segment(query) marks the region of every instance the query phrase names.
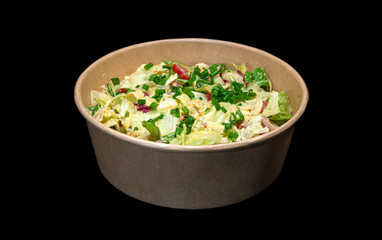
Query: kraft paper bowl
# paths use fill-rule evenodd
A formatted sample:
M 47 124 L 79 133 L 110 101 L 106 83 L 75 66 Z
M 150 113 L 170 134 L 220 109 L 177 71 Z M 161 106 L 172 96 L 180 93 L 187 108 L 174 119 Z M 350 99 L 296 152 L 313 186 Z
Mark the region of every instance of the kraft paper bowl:
M 99 168 L 107 180 L 120 191 L 134 198 L 156 205 L 174 208 L 193 209 L 213 208 L 232 204 L 250 198 L 268 187 L 278 176 L 283 166 L 295 125 L 305 110 L 308 100 L 308 90 L 302 78 L 290 65 L 278 58 L 264 51 L 251 47 L 231 42 L 206 39 L 170 39 L 132 45 L 109 53 L 92 64 L 79 76 L 75 88 L 75 102 L 80 112 L 86 121 Z M 113 77 L 123 78 L 136 70 L 141 64 L 151 62 L 157 64 L 163 60 L 171 60 L 190 65 L 202 62 L 209 64 L 223 63 L 232 68 L 232 63 L 240 64 L 245 63 L 251 69 L 261 66 L 265 68 L 275 90 L 284 90 L 288 94 L 293 110 L 293 117 L 281 127 L 269 133 L 248 140 L 227 144 L 203 146 L 178 146 L 141 140 L 118 132 L 99 123 L 85 109 L 90 103 L 90 90 L 99 88 Z

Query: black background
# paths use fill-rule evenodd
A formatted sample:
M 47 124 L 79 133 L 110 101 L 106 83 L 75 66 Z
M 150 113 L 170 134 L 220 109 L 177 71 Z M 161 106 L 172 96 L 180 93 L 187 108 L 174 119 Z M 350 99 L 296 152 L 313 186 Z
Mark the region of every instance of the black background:
M 371 185 L 379 179 L 373 172 L 372 150 L 379 145 L 378 141 L 373 144 L 366 139 L 375 136 L 379 117 L 377 82 L 380 78 L 382 53 L 380 29 L 376 28 L 377 17 L 367 9 L 333 9 L 319 1 L 301 6 L 279 5 L 277 14 L 258 14 L 257 8 L 241 6 L 236 9 L 224 6 L 216 10 L 190 11 L 186 12 L 165 10 L 153 8 L 141 12 L 144 6 L 120 11 L 102 11 L 86 8 L 72 15 L 62 10 L 10 14 L 2 18 L 3 57 L 6 63 L 2 68 L 1 93 L 2 154 L 3 190 L 5 219 L 15 239 L 92 239 L 96 237 L 129 239 L 138 234 L 142 237 L 190 239 L 324 239 L 358 233 L 367 234 L 374 230 L 375 225 L 360 226 L 377 213 L 371 202 L 375 199 Z M 284 167 L 280 175 L 271 186 L 256 196 L 231 206 L 204 210 L 180 210 L 160 207 L 138 201 L 118 191 L 104 178 L 98 168 L 85 121 L 77 110 L 74 101 L 74 86 L 79 75 L 94 61 L 110 52 L 129 45 L 154 40 L 187 37 L 211 38 L 231 41 L 262 49 L 284 60 L 298 71 L 308 85 L 310 100 L 305 113 L 297 124 Z M 267 8 L 272 11 L 276 8 L 270 4 Z

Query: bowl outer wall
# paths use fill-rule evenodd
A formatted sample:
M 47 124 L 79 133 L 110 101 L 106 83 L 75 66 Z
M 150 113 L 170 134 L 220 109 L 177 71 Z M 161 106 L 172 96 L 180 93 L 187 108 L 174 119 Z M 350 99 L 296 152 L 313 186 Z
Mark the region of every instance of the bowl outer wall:
M 195 209 L 217 207 L 226 205 L 241 201 L 254 195 L 263 190 L 273 182 L 281 171 L 293 132 L 295 123 L 305 110 L 308 99 L 308 93 L 305 84 L 299 74 L 291 67 L 283 61 L 261 50 L 239 44 L 217 40 L 201 39 L 171 39 L 138 44 L 115 51 L 99 59 L 85 70 L 78 79 L 75 89 L 75 101 L 79 110 L 86 120 L 99 167 L 104 175 L 116 188 L 129 195 L 140 200 L 162 206 L 178 208 Z M 261 66 L 265 68 L 276 90 L 285 90 L 289 96 L 294 113 L 292 119 L 276 130 L 264 135 L 244 141 L 234 143 L 208 146 L 178 146 L 156 143 L 131 137 L 106 127 L 97 121 L 86 111 L 86 107 L 90 102 L 90 90 L 99 88 L 113 77 L 122 77 L 132 74 L 140 64 L 150 62 L 157 63 L 163 60 L 171 60 L 178 61 L 187 65 L 191 65 L 201 62 L 210 63 L 224 63 L 228 66 L 232 63 L 246 63 L 250 69 Z
M 89 131 L 99 167 L 105 178 L 115 187 L 126 194 L 142 201 L 161 206 L 185 209 L 202 209 L 220 207 L 236 203 L 252 197 L 266 188 L 277 178 L 282 169 L 292 135 L 294 127 L 290 128 L 278 135 L 271 141 L 264 142 L 253 147 L 228 151 L 219 151 L 190 154 L 186 153 L 157 151 L 153 149 L 149 149 L 139 145 L 129 144 L 100 131 L 92 125 L 88 124 Z
M 75 102 L 80 112 L 87 121 L 99 129 L 123 141 L 133 144 L 137 144 L 154 150 L 170 152 L 169 151 L 194 153 L 220 151 L 227 151 L 237 148 L 245 148 L 250 147 L 270 139 L 294 125 L 304 112 L 308 101 L 308 90 L 301 76 L 288 64 L 282 60 L 268 53 L 258 49 L 241 44 L 218 40 L 204 39 L 170 39 L 148 42 L 134 45 L 123 48 L 110 53 L 99 59 L 88 67 L 80 76 L 75 87 Z M 124 76 L 129 75 L 135 71 L 141 64 L 150 62 L 157 63 L 164 60 L 171 60 L 180 62 L 186 65 L 191 65 L 202 62 L 209 64 L 216 63 L 224 63 L 228 66 L 233 63 L 245 63 L 251 69 L 261 66 L 266 69 L 268 77 L 271 79 L 274 89 L 285 91 L 288 95 L 292 106 L 293 116 L 289 121 L 277 129 L 269 133 L 248 140 L 227 144 L 200 146 L 183 146 L 157 143 L 135 138 L 106 127 L 101 123 L 97 121 L 87 112 L 86 108 L 90 103 L 90 91 L 96 89 L 101 90 L 100 86 L 104 84 L 114 77 L 124 78 Z

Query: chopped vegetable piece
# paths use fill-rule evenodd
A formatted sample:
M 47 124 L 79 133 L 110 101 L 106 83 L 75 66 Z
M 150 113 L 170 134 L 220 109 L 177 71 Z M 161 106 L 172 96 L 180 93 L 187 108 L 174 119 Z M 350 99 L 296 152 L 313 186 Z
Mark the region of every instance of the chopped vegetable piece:
M 175 133 L 177 132 L 173 132 L 171 133 L 170 133 L 166 135 L 161 137 L 162 144 L 163 143 L 168 143 L 175 138 L 177 134 Z
M 160 101 L 162 97 L 165 92 L 165 90 L 163 89 L 156 89 L 155 91 L 155 95 L 151 97 L 153 98 L 158 102 Z
M 291 107 L 287 94 L 283 91 L 282 91 L 278 93 L 279 102 L 278 100 L 278 106 L 280 110 L 280 112 L 279 113 L 268 117 L 268 119 L 274 123 L 275 123 L 280 126 L 286 122 L 292 117 L 291 112 Z
M 172 66 L 172 71 L 173 69 L 174 73 L 177 73 L 179 77 L 179 78 L 187 80 L 189 80 L 189 76 L 190 77 L 187 73 L 187 69 L 184 68 L 177 64 L 175 64 Z
M 137 111 L 143 111 L 141 112 L 146 113 L 150 111 L 152 110 L 148 107 L 150 106 L 144 105 L 139 105 L 138 103 L 134 103 L 134 104 L 137 108 Z
M 225 133 L 230 129 L 232 129 L 232 123 L 228 122 L 230 123 L 223 123 L 221 124 L 225 127 L 224 128 L 223 132 Z
M 183 105 L 182 110 L 186 115 L 189 113 L 189 109 L 185 106 L 184 107 Z
M 239 134 L 235 131 L 231 131 L 228 135 L 228 139 L 232 140 L 232 142 L 236 142 L 236 140 L 239 136 Z
M 156 102 L 152 102 L 149 106 L 150 109 L 152 110 L 156 110 L 156 109 L 159 104 Z
M 99 110 L 100 105 L 95 105 L 97 106 L 88 106 L 87 109 L 91 112 L 92 116 Z
M 158 127 L 156 126 L 154 122 L 152 122 L 142 121 L 142 126 L 146 128 L 150 133 L 150 140 L 155 141 L 159 140 L 160 138 L 160 131 Z
M 138 101 L 137 101 L 139 105 L 143 105 L 146 104 L 146 100 L 144 99 L 138 99 Z
M 175 109 L 171 109 L 170 112 L 172 114 L 179 118 L 180 117 L 180 113 L 179 108 L 173 108 Z
M 106 84 L 109 94 L 113 97 L 115 96 L 113 91 L 109 83 Z
M 147 71 L 148 70 L 153 66 L 153 63 L 149 62 L 151 63 L 146 64 L 144 67 Z
M 111 80 L 114 86 L 115 86 L 120 84 L 120 82 L 119 78 L 112 78 Z
M 151 81 L 152 81 L 158 85 L 164 85 L 166 82 L 168 78 L 168 76 L 162 75 L 158 76 L 154 74 L 152 74 L 148 80 Z

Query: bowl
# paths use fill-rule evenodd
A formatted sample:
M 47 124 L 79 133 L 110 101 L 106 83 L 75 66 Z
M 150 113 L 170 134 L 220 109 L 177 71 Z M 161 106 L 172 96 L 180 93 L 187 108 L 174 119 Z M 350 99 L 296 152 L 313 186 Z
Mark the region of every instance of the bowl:
M 219 207 L 236 203 L 254 196 L 269 186 L 278 176 L 283 166 L 296 123 L 302 115 L 308 103 L 308 90 L 302 78 L 292 67 L 282 60 L 264 51 L 248 46 L 231 42 L 218 40 L 189 38 L 190 39 L 173 39 L 154 41 L 133 45 L 112 52 L 92 63 L 79 77 L 75 86 L 74 98 L 77 108 L 86 121 L 100 171 L 110 183 L 122 192 L 136 199 L 156 205 L 173 208 L 190 209 L 202 209 Z M 164 60 L 174 60 L 190 66 L 202 62 L 209 64 L 216 63 L 223 63 L 230 67 L 232 63 L 240 64 L 245 62 L 250 70 L 260 66 L 265 68 L 275 90 L 283 90 L 288 94 L 293 110 L 293 117 L 279 128 L 266 134 L 248 140 L 227 144 L 200 146 L 183 146 L 158 143 L 135 138 L 109 128 L 97 121 L 85 109 L 90 103 L 90 92 L 93 88 L 100 91 L 100 87 L 114 77 L 123 78 L 132 73 L 143 63 L 153 62 L 155 65 Z

